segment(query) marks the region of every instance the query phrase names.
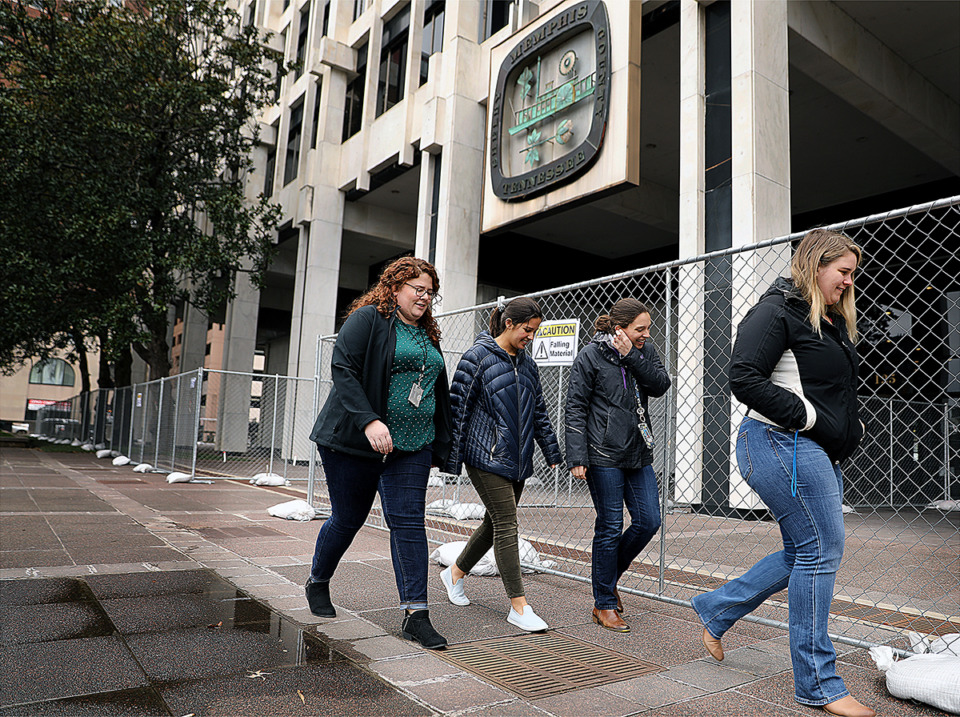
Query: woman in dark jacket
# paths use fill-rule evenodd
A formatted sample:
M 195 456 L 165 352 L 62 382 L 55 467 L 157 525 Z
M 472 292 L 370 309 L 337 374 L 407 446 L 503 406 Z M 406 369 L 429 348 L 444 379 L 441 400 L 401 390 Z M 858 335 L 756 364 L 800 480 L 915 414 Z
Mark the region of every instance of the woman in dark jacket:
M 572 367 L 565 409 L 567 466 L 575 477 L 587 481 L 597 514 L 592 557 L 592 581 L 594 598 L 593 621 L 602 627 L 618 632 L 629 632 L 629 626 L 620 615 L 623 609 L 616 586 L 621 576 L 656 533 L 661 523 L 657 479 L 652 464 L 652 432 L 648 412 L 648 397 L 663 396 L 671 382 L 650 340 L 651 316 L 646 306 L 637 300 L 628 298 L 616 302 L 608 313 L 596 319 L 594 339 L 578 355 Z M 625 503 L 631 518 L 631 526 L 623 532 L 623 509 Z
M 378 492 L 391 540 L 391 555 L 402 607 L 407 609 L 400 633 L 430 649 L 443 648 L 447 642 L 431 625 L 427 608 L 427 577 L 428 555 L 424 521 L 426 489 L 431 464 L 440 466 L 449 455 L 450 435 L 449 391 L 439 342 L 440 331 L 430 309 L 440 284 L 434 266 L 423 260 L 405 256 L 386 266 L 377 284 L 350 306 L 348 317 L 338 335 L 331 363 L 333 387 L 309 438 L 318 444 L 328 488 L 332 515 L 320 528 L 306 594 L 311 611 L 322 618 L 337 615 L 330 599 L 329 582 L 338 564 L 367 517 Z
M 788 588 L 790 646 L 797 702 L 849 717 L 873 717 L 874 711 L 851 697 L 835 667 L 835 651 L 827 631 L 835 580 L 844 545 L 841 462 L 852 454 L 864 433 L 857 409 L 858 366 L 853 275 L 861 259 L 861 249 L 841 233 L 819 229 L 808 232 L 797 248 L 791 263 L 792 280 L 778 279 L 739 324 L 730 371 L 732 392 L 749 410 L 740 427 L 736 444 L 739 469 L 749 486 L 755 490 L 779 523 L 785 549 L 762 559 L 744 575 L 711 592 L 695 596 L 691 603 L 705 627 L 701 640 L 714 659 L 723 660 L 721 637 L 739 618 L 751 612 L 772 594 Z
M 451 455 L 444 470 L 458 475 L 463 464 L 486 509 L 485 517 L 454 564 L 443 571 L 441 577 L 451 602 L 458 605 L 469 605 L 463 589 L 463 578 L 492 546 L 504 586 L 512 604 L 506 621 L 526 631 L 542 631 L 548 627 L 526 601 L 521 575 L 518 546 L 517 506 L 526 480 L 533 472 L 534 441 L 539 445 L 551 467 L 559 464 L 561 457 L 558 442 L 547 415 L 536 364 L 524 349 L 533 338 L 542 320 L 540 308 L 532 299 L 518 298 L 495 310 L 490 317 L 490 331 L 481 333 L 459 362 L 451 387 L 453 438 Z

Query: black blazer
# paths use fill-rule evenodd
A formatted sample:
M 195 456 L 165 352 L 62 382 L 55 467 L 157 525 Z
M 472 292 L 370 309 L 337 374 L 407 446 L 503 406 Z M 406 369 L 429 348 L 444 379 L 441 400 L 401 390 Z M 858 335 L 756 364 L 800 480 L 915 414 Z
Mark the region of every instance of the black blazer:
M 373 450 L 364 433 L 364 426 L 375 420 L 382 420 L 386 417 L 392 364 L 396 346 L 395 314 L 385 317 L 371 304 L 357 310 L 346 320 L 337 337 L 331 364 L 333 385 L 326 401 L 316 420 L 310 439 L 320 446 L 362 457 L 380 458 L 381 454 Z M 436 407 L 434 416 L 435 436 L 432 444 L 434 465 L 443 465 L 450 451 L 451 435 L 450 398 L 446 369 L 441 369 L 435 384 Z

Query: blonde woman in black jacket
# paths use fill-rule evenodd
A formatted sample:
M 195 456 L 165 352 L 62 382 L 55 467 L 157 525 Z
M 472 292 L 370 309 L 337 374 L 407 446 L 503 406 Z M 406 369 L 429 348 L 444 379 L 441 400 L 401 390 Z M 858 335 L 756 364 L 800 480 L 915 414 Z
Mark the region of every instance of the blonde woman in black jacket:
M 790 646 L 797 702 L 846 717 L 872 717 L 876 713 L 850 695 L 836 669 L 834 648 L 827 631 L 836 575 L 844 549 L 843 488 L 840 465 L 856 448 L 864 431 L 857 410 L 858 358 L 854 343 L 857 337 L 853 277 L 861 259 L 861 249 L 844 235 L 819 228 L 808 233 L 796 248 L 791 265 L 792 279 L 778 279 L 739 324 L 730 371 L 732 392 L 749 410 L 740 427 L 736 447 L 739 471 L 778 520 L 785 548 L 760 560 L 747 573 L 711 592 L 694 596 L 691 604 L 705 626 L 702 639 L 707 650 L 716 660 L 723 660 L 722 636 L 740 618 L 754 610 L 770 595 L 788 588 Z
M 670 386 L 670 380 L 650 339 L 651 314 L 639 300 L 627 298 L 616 302 L 608 312 L 596 320 L 593 341 L 579 353 L 572 367 L 565 409 L 567 466 L 576 478 L 587 481 L 597 514 L 592 557 L 592 581 L 594 598 L 593 621 L 602 627 L 617 632 L 629 632 L 629 626 L 620 615 L 623 609 L 617 588 L 619 579 L 660 528 L 661 520 L 656 474 L 653 469 L 653 437 L 648 412 L 648 397 L 661 397 Z M 623 531 L 623 510 L 625 504 L 630 515 L 631 525 Z

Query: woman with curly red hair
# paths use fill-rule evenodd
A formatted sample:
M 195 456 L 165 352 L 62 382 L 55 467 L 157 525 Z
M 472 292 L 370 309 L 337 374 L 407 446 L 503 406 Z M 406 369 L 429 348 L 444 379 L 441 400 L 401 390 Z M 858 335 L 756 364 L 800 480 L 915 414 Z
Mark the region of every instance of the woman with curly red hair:
M 335 569 L 365 521 L 378 491 L 385 519 L 390 531 L 392 561 L 404 616 L 400 634 L 430 650 L 445 647 L 447 642 L 430 624 L 427 600 L 428 553 L 424 522 L 427 481 L 431 465 L 443 465 L 450 451 L 451 429 L 449 388 L 439 343 L 440 331 L 430 309 L 440 287 L 436 270 L 428 261 L 406 256 L 385 267 L 376 285 L 349 306 L 348 316 L 339 333 L 332 356 L 332 389 L 310 436 L 318 446 L 326 478 L 332 514 L 320 528 L 310 575 L 306 584 L 306 597 L 312 613 L 322 617 L 336 617 L 328 586 Z

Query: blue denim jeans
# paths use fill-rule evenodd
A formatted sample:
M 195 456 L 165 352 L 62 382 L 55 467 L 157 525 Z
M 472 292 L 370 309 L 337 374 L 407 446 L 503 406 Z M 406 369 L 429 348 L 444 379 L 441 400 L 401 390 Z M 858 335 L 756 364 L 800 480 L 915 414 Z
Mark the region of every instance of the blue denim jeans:
M 587 469 L 586 477 L 596 511 L 595 529 L 592 558 L 592 584 L 596 609 L 615 609 L 617 602 L 614 590 L 621 576 L 660 528 L 661 520 L 657 478 L 652 466 L 628 470 L 612 467 L 591 466 Z M 625 503 L 632 523 L 625 532 L 623 529 L 623 507 Z
M 741 617 L 751 612 L 768 597 L 784 588 L 788 589 L 790 647 L 794 676 L 796 702 L 812 706 L 822 706 L 849 694 L 835 668 L 836 653 L 828 634 L 828 620 L 837 571 L 844 549 L 844 529 L 842 509 L 842 478 L 839 466 L 831 462 L 821 447 L 809 438 L 798 437 L 796 445 L 797 488 L 795 497 L 790 491 L 794 457 L 794 434 L 781 431 L 765 423 L 747 418 L 741 424 L 736 444 L 739 469 L 746 481 L 759 495 L 779 523 L 784 549 L 762 559 L 742 576 L 711 592 L 695 596 L 691 602 L 708 632 L 718 639 Z
M 332 513 L 319 530 L 310 576 L 317 581 L 329 581 L 346 551 L 369 515 L 375 496 L 379 492 L 385 520 L 390 531 L 391 554 L 401 606 L 410 609 L 427 609 L 427 588 L 428 554 L 424 523 L 426 488 L 431 464 L 431 448 L 427 447 L 417 452 L 411 453 L 396 450 L 385 460 L 360 458 L 319 446 L 319 450 L 326 477 Z

